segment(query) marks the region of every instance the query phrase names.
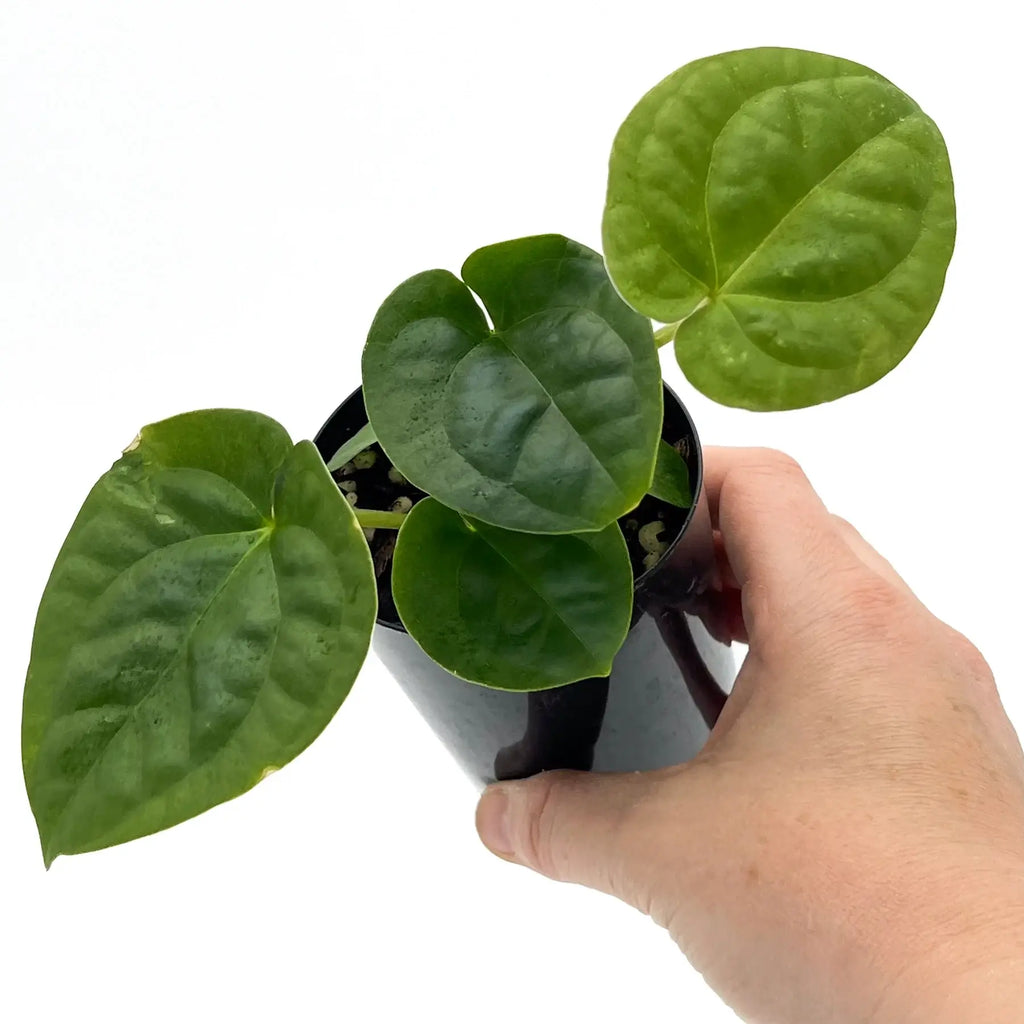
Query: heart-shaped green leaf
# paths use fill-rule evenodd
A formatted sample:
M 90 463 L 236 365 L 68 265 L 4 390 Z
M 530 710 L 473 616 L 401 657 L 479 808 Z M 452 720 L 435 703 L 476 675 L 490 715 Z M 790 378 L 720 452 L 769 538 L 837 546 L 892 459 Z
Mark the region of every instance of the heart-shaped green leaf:
M 603 236 L 610 272 L 622 294 L 637 309 L 659 320 L 682 322 L 674 331 L 677 360 L 692 384 L 723 404 L 763 410 L 801 407 L 834 399 L 872 384 L 901 361 L 926 326 L 940 297 L 955 235 L 955 211 L 949 159 L 940 132 L 914 101 L 872 70 L 841 59 L 799 50 L 768 48 L 727 53 L 691 63 L 664 80 L 642 99 L 621 127 L 612 152 Z
M 614 291 L 600 255 L 559 235 L 546 235 L 503 243 L 474 252 L 463 268 L 464 283 L 444 270 L 429 271 L 404 282 L 383 304 L 371 328 L 363 357 L 364 394 L 368 415 L 381 446 L 406 478 L 447 505 L 496 526 L 537 533 L 561 533 L 602 529 L 639 502 L 651 482 L 663 410 L 660 369 L 650 323 L 630 309 Z M 493 321 L 493 332 L 469 288 L 481 297 Z
M 290 761 L 320 733 L 346 696 L 366 653 L 377 605 L 370 553 L 350 507 L 341 496 L 310 441 L 293 446 L 282 427 L 262 415 L 229 409 L 185 414 L 147 427 L 88 495 L 55 564 L 39 608 L 24 699 L 23 754 L 26 781 L 47 865 L 59 854 L 95 850 L 166 828 L 244 792 L 269 771 Z
M 599 531 L 553 537 L 508 531 L 466 518 L 432 499 L 424 499 L 415 505 L 399 532 L 392 572 L 393 595 L 404 627 L 433 660 L 459 677 L 495 688 L 523 691 L 545 689 L 592 676 L 606 676 L 628 630 L 632 605 L 632 572 L 625 542 L 616 523 Z

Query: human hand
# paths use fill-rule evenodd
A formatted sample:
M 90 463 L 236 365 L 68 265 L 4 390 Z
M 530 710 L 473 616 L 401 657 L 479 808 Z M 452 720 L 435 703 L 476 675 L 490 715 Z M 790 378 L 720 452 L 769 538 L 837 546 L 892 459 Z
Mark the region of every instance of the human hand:
M 930 614 L 891 567 L 849 524 L 829 514 L 796 463 L 769 450 L 711 449 L 705 451 L 705 484 L 723 568 L 722 608 L 732 611 L 733 636 L 751 645 L 734 689 L 704 750 L 690 763 L 654 772 L 619 775 L 555 772 L 488 787 L 477 810 L 477 830 L 493 852 L 556 879 L 582 883 L 626 900 L 664 926 L 712 987 L 743 1017 L 764 1023 L 1018 1021 L 1024 993 L 1024 756 L 983 658 L 965 638 Z

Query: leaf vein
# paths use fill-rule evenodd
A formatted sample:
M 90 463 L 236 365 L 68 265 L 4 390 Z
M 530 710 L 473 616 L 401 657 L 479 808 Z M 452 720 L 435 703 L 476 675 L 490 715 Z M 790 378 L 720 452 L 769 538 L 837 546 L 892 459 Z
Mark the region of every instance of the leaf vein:
M 172 657 L 135 704 L 126 705 L 129 709 L 124 721 L 110 735 L 103 744 L 87 771 L 73 788 L 58 813 L 50 837 L 59 835 L 59 830 L 67 815 L 69 808 L 81 793 L 84 786 L 104 757 L 111 744 L 129 722 L 134 722 L 136 713 L 144 700 L 163 682 L 171 668 L 176 664 L 178 658 Z M 253 552 L 263 547 L 270 532 L 267 528 L 261 530 L 245 532 L 264 535 L 261 539 L 255 542 L 238 560 L 218 586 L 208 602 L 188 628 L 186 639 L 192 636 L 230 581 Z M 69 717 L 77 712 L 62 717 Z
M 765 247 L 782 227 L 810 198 L 816 194 L 867 146 L 881 138 L 898 127 L 910 118 L 918 116 L 918 110 L 902 116 L 882 130 L 860 143 L 821 179 L 817 182 L 786 211 L 729 277 L 719 290 L 719 294 L 733 294 L 728 291 L 730 285 Z
M 558 401 L 555 395 L 522 356 L 506 342 L 502 332 L 493 332 L 488 340 L 493 340 L 504 348 L 530 375 L 550 402 L 552 406 L 588 451 L 597 467 L 610 482 L 617 493 L 624 498 L 628 497 L 601 460 L 600 456 L 581 431 L 577 429 Z M 548 306 L 538 313 L 534 313 L 511 324 L 509 328 L 520 326 L 535 316 L 545 315 L 553 310 L 562 310 L 589 313 L 604 324 L 622 344 L 629 356 L 630 361 L 634 363 L 633 354 L 627 342 L 605 318 L 587 307 L 574 305 Z M 467 352 L 457 360 L 448 376 L 449 381 L 457 368 L 471 353 Z M 519 446 L 513 469 L 517 466 L 523 453 L 523 446 Z M 507 485 L 521 493 L 510 480 Z M 539 418 L 531 426 L 531 430 L 535 429 Z M 576 381 L 576 386 L 590 381 Z M 610 379 L 606 376 L 599 379 Z
M 486 536 L 482 531 L 476 530 L 472 536 L 483 541 L 512 571 L 515 576 L 526 584 L 527 588 L 537 596 L 545 607 L 549 609 L 554 618 L 558 620 L 572 636 L 589 657 L 596 658 L 596 653 L 579 635 L 571 623 L 565 619 L 556 606 L 549 600 L 545 594 L 536 587 L 531 579 L 493 543 Z

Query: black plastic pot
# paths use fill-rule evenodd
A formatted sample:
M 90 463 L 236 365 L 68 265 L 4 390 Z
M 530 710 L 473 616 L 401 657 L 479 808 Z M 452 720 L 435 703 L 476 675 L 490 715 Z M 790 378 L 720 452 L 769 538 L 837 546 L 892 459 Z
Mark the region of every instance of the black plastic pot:
M 480 785 L 558 768 L 603 771 L 632 771 L 664 767 L 691 759 L 704 744 L 729 692 L 736 671 L 729 646 L 713 638 L 704 625 L 710 614 L 709 598 L 715 572 L 711 524 L 703 486 L 701 450 L 693 424 L 677 396 L 665 387 L 665 439 L 687 438 L 687 461 L 696 502 L 662 560 L 635 581 L 633 624 L 607 678 L 592 678 L 545 691 L 518 693 L 495 690 L 460 680 L 433 662 L 397 622 L 379 617 L 372 644 L 375 653 L 466 772 Z M 360 390 L 341 403 L 314 440 L 326 461 L 367 421 Z

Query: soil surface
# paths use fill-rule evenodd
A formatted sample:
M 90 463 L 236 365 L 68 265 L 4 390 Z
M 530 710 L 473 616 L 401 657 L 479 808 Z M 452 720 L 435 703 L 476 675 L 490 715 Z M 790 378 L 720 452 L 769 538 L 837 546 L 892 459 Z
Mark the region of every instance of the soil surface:
M 363 455 L 331 474 L 344 494 L 356 493 L 358 508 L 388 511 L 400 498 L 407 498 L 414 504 L 428 495 L 403 479 L 392 479 L 388 472 L 393 468 L 378 443 L 374 443 Z M 635 509 L 620 518 L 618 522 L 626 541 L 635 580 L 647 570 L 644 561 L 648 553 L 641 544 L 639 534 L 644 526 L 656 522 L 663 524 L 661 532 L 648 526 L 647 534 L 658 534 L 658 539 L 669 545 L 683 526 L 689 511 L 647 495 Z M 378 619 L 394 625 L 401 625 L 390 587 L 390 571 L 397 530 L 378 528 L 367 533 L 378 583 Z M 685 439 L 672 445 L 680 451 L 687 463 L 691 462 Z M 371 465 L 360 468 L 355 462 L 373 461 Z M 371 460 L 366 453 L 373 453 Z

